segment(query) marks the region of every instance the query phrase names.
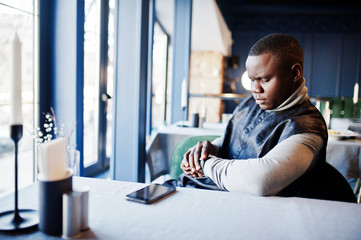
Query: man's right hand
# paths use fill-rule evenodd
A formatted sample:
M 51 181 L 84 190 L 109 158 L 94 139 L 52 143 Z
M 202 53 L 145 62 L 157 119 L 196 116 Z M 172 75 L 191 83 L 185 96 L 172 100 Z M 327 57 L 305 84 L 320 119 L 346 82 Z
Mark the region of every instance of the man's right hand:
M 191 148 L 184 154 L 182 162 L 180 166 L 184 173 L 193 177 L 202 177 L 203 175 L 200 164 L 200 159 L 204 160 L 205 159 L 207 158 L 209 154 L 215 154 L 215 147 L 211 142 L 207 141 L 201 141 Z

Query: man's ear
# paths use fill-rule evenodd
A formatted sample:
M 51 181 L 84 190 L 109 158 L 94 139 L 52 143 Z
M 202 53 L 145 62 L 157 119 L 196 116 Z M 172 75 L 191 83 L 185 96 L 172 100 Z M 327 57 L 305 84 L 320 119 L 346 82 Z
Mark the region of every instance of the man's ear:
M 301 78 L 302 80 L 303 75 L 303 71 L 302 66 L 298 63 L 294 63 L 296 64 L 292 65 L 291 70 L 293 78 L 293 81 L 296 82 L 300 80 Z

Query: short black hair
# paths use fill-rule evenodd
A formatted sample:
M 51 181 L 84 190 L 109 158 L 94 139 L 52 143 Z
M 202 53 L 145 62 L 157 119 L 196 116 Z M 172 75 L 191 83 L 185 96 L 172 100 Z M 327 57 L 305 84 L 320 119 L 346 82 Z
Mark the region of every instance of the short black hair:
M 294 38 L 286 34 L 282 33 L 275 33 L 266 36 L 257 41 L 251 48 L 248 55 L 251 56 L 256 56 L 261 55 L 266 53 L 270 53 L 285 64 L 293 66 L 292 65 L 298 62 L 303 68 L 303 63 L 304 59 L 303 55 L 303 51 L 298 41 Z

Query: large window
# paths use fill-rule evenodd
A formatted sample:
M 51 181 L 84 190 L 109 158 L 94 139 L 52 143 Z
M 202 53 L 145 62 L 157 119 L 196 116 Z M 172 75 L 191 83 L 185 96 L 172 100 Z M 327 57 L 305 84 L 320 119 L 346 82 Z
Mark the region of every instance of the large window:
M 110 143 L 111 135 L 111 97 L 113 90 L 113 50 L 114 42 L 113 38 L 114 26 L 114 19 L 113 14 L 115 5 L 114 0 L 85 0 L 84 47 L 84 164 L 86 176 L 91 176 L 109 167 L 109 161 L 111 153 Z
M 167 93 L 168 79 L 167 81 L 168 73 L 168 58 L 169 38 L 164 29 L 159 23 L 160 22 L 155 22 L 154 28 L 153 43 L 153 48 L 152 81 L 152 114 L 151 112 L 152 120 L 152 131 L 157 130 L 158 127 L 163 125 L 166 123 L 167 109 Z
M 172 79 L 172 58 L 173 60 L 172 51 L 172 39 L 174 23 L 174 0 L 155 0 L 154 25 L 153 33 L 152 58 L 151 94 L 150 105 L 150 116 L 148 116 L 149 126 L 148 134 L 155 134 L 161 126 L 169 124 L 171 119 Z
M 24 129 L 22 138 L 19 143 L 19 174 L 18 179 L 20 187 L 30 184 L 34 181 L 34 161 L 32 132 L 34 127 L 34 36 L 34 23 L 35 19 L 34 14 L 34 2 L 30 0 L 0 0 L 0 82 L 0 194 L 14 190 L 14 145 L 9 136 L 10 98 L 10 83 L 12 79 L 10 75 L 11 37 L 16 31 L 21 41 L 21 55 L 22 95 L 23 123 Z

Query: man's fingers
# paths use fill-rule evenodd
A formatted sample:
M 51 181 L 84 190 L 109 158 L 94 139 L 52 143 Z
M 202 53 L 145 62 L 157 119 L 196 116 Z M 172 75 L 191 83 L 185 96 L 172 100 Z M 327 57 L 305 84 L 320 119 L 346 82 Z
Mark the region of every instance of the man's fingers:
M 191 169 L 190 168 L 185 166 L 183 160 L 182 163 L 180 165 L 181 168 L 185 174 L 190 175 L 191 173 Z
M 201 171 L 197 171 L 198 178 L 199 177 L 203 177 L 204 176 L 202 172 Z
M 181 162 L 181 167 L 184 172 L 191 172 L 192 176 L 194 175 L 198 176 L 199 174 L 195 172 L 200 172 L 201 168 L 200 163 L 200 159 L 205 159 L 210 153 L 210 152 L 212 145 L 209 141 L 201 141 L 203 142 L 198 142 L 196 145 L 191 148 L 184 154 L 182 164 Z M 200 176 L 204 176 L 201 172 Z
M 200 158 L 204 160 L 205 159 L 207 158 L 210 152 L 210 147 L 211 147 L 208 143 L 210 142 L 206 142 L 203 146 L 201 154 L 201 157 Z
M 199 171 L 201 167 L 200 168 L 200 164 L 199 159 L 200 159 L 203 146 L 202 147 L 202 142 L 198 142 L 196 146 L 196 148 L 194 154 L 194 162 L 195 170 Z
M 185 160 L 183 160 L 180 165 L 180 167 L 184 172 L 185 168 L 186 170 L 187 168 L 184 163 L 183 161 Z
M 190 167 L 193 173 L 195 170 L 194 159 L 194 155 L 195 147 L 192 147 L 190 150 L 190 152 L 188 158 L 189 167 Z
M 189 150 L 184 154 L 182 163 L 183 163 L 185 167 L 189 167 L 189 160 L 190 150 Z

